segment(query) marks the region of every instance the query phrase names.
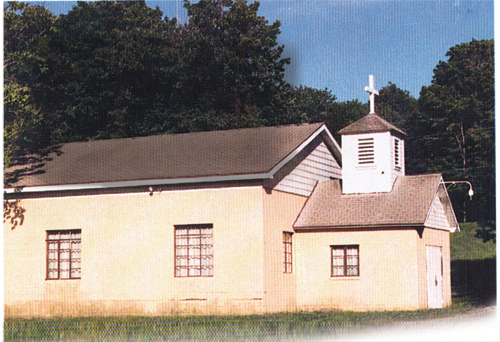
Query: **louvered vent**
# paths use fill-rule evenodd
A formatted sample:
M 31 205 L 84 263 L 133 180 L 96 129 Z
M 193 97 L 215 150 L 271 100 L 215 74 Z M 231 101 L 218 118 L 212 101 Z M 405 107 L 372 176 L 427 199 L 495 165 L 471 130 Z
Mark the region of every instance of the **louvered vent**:
M 395 138 L 394 139 L 394 156 L 395 170 L 400 171 L 401 169 L 400 147 L 400 143 L 399 139 Z
M 374 138 L 361 138 L 363 139 L 358 139 L 358 164 L 362 165 L 369 164 L 373 164 L 374 162 Z

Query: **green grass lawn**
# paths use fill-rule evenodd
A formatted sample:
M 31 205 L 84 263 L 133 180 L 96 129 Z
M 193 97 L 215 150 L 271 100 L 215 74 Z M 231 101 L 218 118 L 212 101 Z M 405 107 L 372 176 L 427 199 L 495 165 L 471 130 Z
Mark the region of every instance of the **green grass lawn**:
M 413 321 L 458 315 L 470 310 L 471 306 L 461 303 L 445 309 L 437 310 L 366 312 L 351 312 L 325 311 L 239 316 L 180 316 L 158 317 L 63 318 L 45 319 L 9 319 L 4 322 L 4 340 L 15 340 L 19 341 L 34 340 L 92 340 L 96 341 L 107 340 L 141 340 L 145 341 L 158 340 L 167 341 L 178 340 L 255 340 L 297 339 L 321 335 L 338 336 L 373 328 L 383 327 L 396 322 Z
M 451 234 L 451 275 L 452 289 L 454 300 L 464 300 L 469 302 L 474 305 L 489 305 L 496 302 L 496 244 L 491 241 L 485 243 L 480 239 L 475 237 L 476 230 L 480 229 L 477 223 L 466 223 L 460 225 L 461 231 Z
M 474 237 L 476 230 L 480 228 L 477 223 L 464 223 L 460 225 L 460 231 L 451 234 L 451 242 L 450 251 L 452 260 L 480 260 L 494 258 L 496 257 L 496 244 L 491 241 L 484 243 L 481 239 Z

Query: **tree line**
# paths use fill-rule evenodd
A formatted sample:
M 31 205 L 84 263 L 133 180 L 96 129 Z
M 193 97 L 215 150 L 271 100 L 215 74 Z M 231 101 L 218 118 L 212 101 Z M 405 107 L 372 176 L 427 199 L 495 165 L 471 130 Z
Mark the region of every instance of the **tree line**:
M 299 123 L 324 121 L 337 140 L 339 130 L 368 113 L 368 105 L 357 100 L 339 102 L 331 91 L 291 85 L 284 80 L 285 67 L 291 60 L 282 57 L 284 46 L 278 44 L 280 21 L 270 23 L 258 14 L 259 2 L 249 3 L 244 0 L 201 0 L 195 4 L 184 1 L 189 18 L 185 24 L 164 16 L 160 10 L 148 7 L 144 1 L 115 1 L 80 2 L 65 15 L 55 16 L 43 6 L 11 1 L 4 6 L 4 167 L 16 162 L 16 158 L 55 144 L 77 141 Z M 443 172 L 445 180 L 470 180 L 477 194 L 472 202 L 465 199 L 466 189 L 449 189 L 460 220 L 489 221 L 495 220 L 493 40 L 474 40 L 450 48 L 444 61 L 438 62 L 430 86 L 423 86 L 418 100 L 391 83 L 381 89 L 376 102 L 376 113 L 407 132 L 406 166 L 408 174 Z

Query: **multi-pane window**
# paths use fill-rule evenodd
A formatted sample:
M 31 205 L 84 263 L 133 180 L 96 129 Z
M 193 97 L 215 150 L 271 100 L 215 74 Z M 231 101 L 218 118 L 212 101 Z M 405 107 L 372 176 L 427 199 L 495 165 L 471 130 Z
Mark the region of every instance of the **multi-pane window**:
M 77 279 L 81 278 L 81 230 L 62 230 L 58 231 L 47 231 L 47 279 Z
M 394 157 L 395 169 L 399 171 L 400 169 L 401 171 L 401 164 L 400 145 L 400 141 L 398 138 L 394 138 Z
M 283 238 L 284 260 L 284 273 L 292 273 L 292 234 L 294 233 L 287 232 L 283 232 Z
M 181 225 L 175 226 L 175 277 L 208 277 L 213 276 L 213 224 L 197 224 L 195 225 Z
M 374 162 L 374 138 L 362 138 L 358 139 L 358 164 L 362 165 L 367 164 L 373 164 Z
M 347 246 L 331 246 L 331 276 L 334 277 L 355 276 L 359 276 L 359 245 L 349 245 Z

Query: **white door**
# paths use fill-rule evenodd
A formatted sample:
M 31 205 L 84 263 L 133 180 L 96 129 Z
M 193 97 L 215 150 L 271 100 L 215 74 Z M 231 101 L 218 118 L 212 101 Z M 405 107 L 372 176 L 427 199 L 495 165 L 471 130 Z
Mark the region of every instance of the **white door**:
M 428 295 L 428 308 L 442 308 L 443 302 L 442 272 L 441 247 L 431 246 L 427 246 L 426 250 L 427 262 L 427 273 Z

